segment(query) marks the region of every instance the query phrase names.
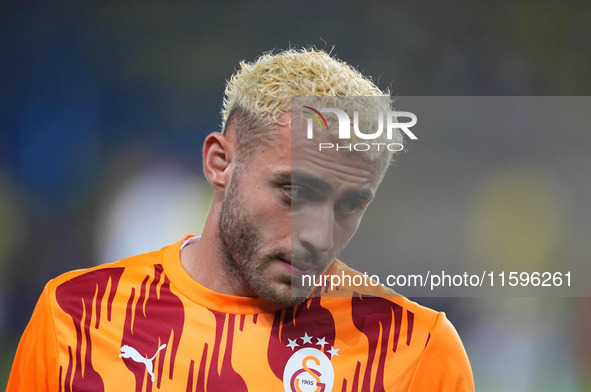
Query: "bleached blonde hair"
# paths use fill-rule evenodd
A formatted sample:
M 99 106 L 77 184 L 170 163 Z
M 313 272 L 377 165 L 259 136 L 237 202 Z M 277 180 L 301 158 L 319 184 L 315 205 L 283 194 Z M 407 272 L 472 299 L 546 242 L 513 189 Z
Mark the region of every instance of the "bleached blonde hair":
M 292 97 L 312 96 L 329 98 L 334 97 L 383 97 L 384 104 L 374 110 L 387 110 L 391 107 L 390 93 L 379 89 L 370 78 L 363 75 L 350 65 L 321 50 L 303 48 L 286 50 L 278 53 L 265 53 L 251 63 L 240 61 L 240 67 L 227 82 L 222 109 L 222 132 L 225 133 L 230 123 L 236 123 L 239 129 L 237 133 L 238 145 L 252 147 L 257 135 L 262 131 L 267 131 L 278 125 L 287 125 L 289 121 L 290 105 Z M 386 151 L 386 156 L 382 155 L 381 159 L 389 161 L 392 154 Z M 362 104 L 366 110 L 368 105 Z

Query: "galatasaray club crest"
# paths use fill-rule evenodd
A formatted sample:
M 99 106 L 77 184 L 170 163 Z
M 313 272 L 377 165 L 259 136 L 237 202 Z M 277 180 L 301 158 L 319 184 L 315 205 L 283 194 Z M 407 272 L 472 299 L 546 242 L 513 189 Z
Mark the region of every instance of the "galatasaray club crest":
M 294 352 L 287 362 L 284 370 L 283 379 L 284 388 L 285 392 L 331 392 L 334 384 L 334 368 L 331 362 L 332 357 L 339 356 L 338 350 L 329 345 L 324 338 L 319 338 L 310 336 L 306 332 L 303 337 L 292 339 L 288 339 L 287 347 L 290 347 Z M 322 351 L 326 346 L 330 346 L 330 350 Z M 326 353 L 330 355 L 331 359 L 329 359 Z M 312 339 L 316 340 L 315 344 Z

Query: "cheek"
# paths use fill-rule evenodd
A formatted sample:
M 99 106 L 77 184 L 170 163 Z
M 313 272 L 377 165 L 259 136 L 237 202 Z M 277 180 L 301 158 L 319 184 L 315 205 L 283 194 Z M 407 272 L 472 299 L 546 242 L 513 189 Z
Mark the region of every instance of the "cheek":
M 339 243 L 341 248 L 353 237 L 357 230 L 361 221 L 361 215 L 359 216 L 352 216 L 340 223 L 336 225 L 335 230 L 335 241 Z
M 290 215 L 290 209 L 280 197 L 276 196 L 269 190 L 264 192 L 259 192 L 248 195 L 248 202 L 243 205 L 246 210 L 245 212 L 255 224 L 264 232 L 271 232 L 279 230 L 279 228 L 285 227 L 285 230 L 289 231 L 291 222 Z

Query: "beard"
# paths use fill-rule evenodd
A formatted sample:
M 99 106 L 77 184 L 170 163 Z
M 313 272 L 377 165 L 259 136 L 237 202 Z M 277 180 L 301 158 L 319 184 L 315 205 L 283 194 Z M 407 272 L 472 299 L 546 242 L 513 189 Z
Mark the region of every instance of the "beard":
M 237 281 L 245 283 L 257 297 L 271 303 L 283 306 L 292 306 L 301 303 L 310 292 L 310 288 L 301 287 L 296 277 L 288 277 L 276 278 L 272 282 L 272 277 L 265 273 L 272 262 L 279 260 L 305 260 L 318 263 L 319 259 L 317 253 L 305 251 L 297 252 L 282 248 L 272 249 L 263 254 L 262 247 L 263 241 L 259 228 L 247 214 L 247 209 L 241 204 L 241 200 L 237 193 L 238 174 L 232 178 L 226 197 L 223 201 L 218 221 L 218 246 L 224 258 L 224 264 L 227 270 Z

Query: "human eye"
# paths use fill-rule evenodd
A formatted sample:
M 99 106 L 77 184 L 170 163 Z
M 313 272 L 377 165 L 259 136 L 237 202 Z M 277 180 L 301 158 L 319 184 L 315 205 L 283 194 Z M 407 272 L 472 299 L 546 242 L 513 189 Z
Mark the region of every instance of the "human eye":
M 364 200 L 355 198 L 351 198 L 349 199 L 345 199 L 339 200 L 336 204 L 335 208 L 340 212 L 346 215 L 351 215 L 355 213 L 363 211 L 367 205 L 367 204 Z
M 310 191 L 304 187 L 293 185 L 282 186 L 283 193 L 288 197 L 290 201 L 295 202 L 307 200 L 311 199 L 312 195 Z

